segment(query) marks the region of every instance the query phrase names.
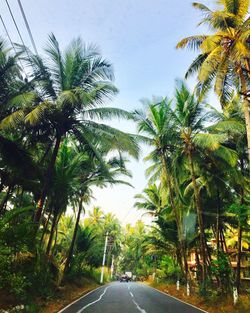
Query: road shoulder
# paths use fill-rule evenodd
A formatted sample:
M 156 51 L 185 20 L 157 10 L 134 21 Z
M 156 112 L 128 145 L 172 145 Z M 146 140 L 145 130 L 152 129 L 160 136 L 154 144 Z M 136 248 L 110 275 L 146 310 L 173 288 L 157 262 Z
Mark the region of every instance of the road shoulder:
M 80 299 L 86 296 L 92 292 L 93 292 L 102 286 L 91 280 L 84 280 L 85 282 L 84 284 L 79 286 L 75 284 L 68 284 L 66 285 L 57 292 L 55 297 L 53 297 L 53 300 L 47 301 L 48 302 L 42 304 L 43 308 L 42 312 L 45 313 L 54 313 L 63 312 L 63 309 L 78 301 Z

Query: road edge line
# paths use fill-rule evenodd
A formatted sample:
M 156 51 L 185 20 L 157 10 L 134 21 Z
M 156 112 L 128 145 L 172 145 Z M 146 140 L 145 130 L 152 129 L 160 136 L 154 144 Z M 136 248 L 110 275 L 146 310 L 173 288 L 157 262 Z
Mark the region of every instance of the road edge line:
M 94 292 L 100 289 L 101 288 L 102 288 L 106 285 L 101 285 L 103 286 L 100 286 L 88 292 L 82 296 L 70 303 L 59 311 L 56 313 L 61 313 L 72 305 L 85 297 Z
M 179 298 L 176 297 L 168 294 L 169 293 L 166 293 L 153 287 L 149 286 L 146 285 L 146 286 L 155 290 L 158 291 L 158 292 L 168 296 L 185 304 L 195 308 L 205 313 L 209 313 L 209 312 L 202 309 L 196 306 L 191 304 L 179 299 Z

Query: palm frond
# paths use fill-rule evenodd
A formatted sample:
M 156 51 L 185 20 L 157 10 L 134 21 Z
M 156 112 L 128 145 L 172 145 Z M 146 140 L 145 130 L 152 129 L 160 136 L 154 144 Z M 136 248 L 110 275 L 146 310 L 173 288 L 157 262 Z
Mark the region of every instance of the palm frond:
M 187 37 L 181 40 L 176 46 L 177 50 L 178 49 L 182 48 L 180 49 L 187 48 L 192 50 L 196 50 L 199 49 L 204 40 L 208 37 L 207 36 L 201 35 L 195 35 L 197 36 L 193 36 Z

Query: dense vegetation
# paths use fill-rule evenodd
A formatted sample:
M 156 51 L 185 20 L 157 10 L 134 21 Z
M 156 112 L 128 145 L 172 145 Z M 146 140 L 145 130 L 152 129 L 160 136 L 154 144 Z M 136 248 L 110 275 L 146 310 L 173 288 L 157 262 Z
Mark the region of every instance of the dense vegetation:
M 25 47 L 10 48 L 3 38 L 0 42 L 0 227 L 0 287 L 1 293 L 7 290 L 13 297 L 15 303 L 30 303 L 36 297 L 50 298 L 59 286 L 82 276 L 99 279 L 106 232 L 111 240 L 108 245 L 107 266 L 111 265 L 113 258 L 117 272 L 131 271 L 140 279 L 147 279 L 150 275 L 159 279 L 172 279 L 198 286 L 200 293 L 207 297 L 217 285 L 217 294 L 230 292 L 234 286 L 240 292 L 243 253 L 249 253 L 250 159 L 250 71 L 250 26 L 248 12 L 250 2 L 246 0 L 221 0 L 217 11 L 212 11 L 202 4 L 194 3 L 204 16 L 201 23 L 209 25 L 210 35 L 191 36 L 179 42 L 177 48 L 188 47 L 199 51 L 199 55 L 190 66 L 186 76 L 197 74 L 198 83 L 194 91 L 189 90 L 185 81 L 177 81 L 174 98 L 162 97 L 145 100 L 144 109 L 130 112 L 104 105 L 118 92 L 113 83 L 113 70 L 111 64 L 101 56 L 97 48 L 92 45 L 87 46 L 79 39 L 73 40 L 63 52 L 54 35 L 50 35 L 43 55 L 35 55 Z M 131 175 L 126 167 L 128 157 L 138 158 L 140 141 L 147 144 L 151 152 L 144 159 L 151 164 L 147 169 L 148 185 L 136 198 L 134 206 L 153 217 L 153 224 L 149 227 L 138 221 L 134 226 L 128 225 L 123 229 L 113 214 L 104 214 L 100 208 L 94 208 L 86 218 L 81 219 L 92 196 L 94 186 L 105 187 L 116 184 L 129 184 L 127 180 Z M 104 123 L 113 118 L 132 119 L 138 128 L 138 135 L 125 133 Z M 220 102 L 220 109 L 209 103 L 207 95 L 213 86 Z M 195 255 L 196 278 L 188 260 L 192 251 Z M 232 268 L 229 250 L 236 254 L 236 267 Z
M 25 302 L 34 293 L 47 296 L 68 277 L 72 276 L 82 269 L 83 264 L 97 269 L 101 264 L 104 241 L 102 224 L 112 232 L 118 232 L 120 226 L 112 215 L 103 216 L 102 211 L 94 210 L 92 222 L 83 226 L 80 218 L 92 196 L 92 186 L 102 187 L 119 183 L 127 183 L 124 179 L 131 174 L 126 170 L 125 156 L 138 157 L 138 146 L 133 136 L 122 132 L 102 122 L 113 117 L 130 118 L 131 114 L 123 110 L 104 106 L 104 101 L 116 94 L 117 90 L 113 84 L 113 70 L 109 62 L 103 59 L 94 45 L 87 46 L 79 39 L 73 41 L 63 53 L 54 35 L 50 35 L 44 56 L 34 55 L 24 47 L 20 47 L 18 53 L 10 49 L 2 39 L 0 46 L 1 120 L 0 148 L 1 152 L 1 199 L 0 203 L 1 229 L 0 233 L 1 267 L 0 287 Z M 115 240 L 113 254 L 117 254 L 119 250 Z M 24 71 L 20 64 L 26 67 Z

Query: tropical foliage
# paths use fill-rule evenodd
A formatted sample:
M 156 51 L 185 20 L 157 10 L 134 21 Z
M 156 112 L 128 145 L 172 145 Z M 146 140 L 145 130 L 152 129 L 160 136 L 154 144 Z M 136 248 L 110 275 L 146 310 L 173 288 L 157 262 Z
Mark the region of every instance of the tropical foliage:
M 188 283 L 204 296 L 231 293 L 234 287 L 239 293 L 245 289 L 242 277 L 249 274 L 250 236 L 250 103 L 250 49 L 249 0 L 218 0 L 214 11 L 199 2 L 192 5 L 204 15 L 200 23 L 209 26 L 208 35 L 191 36 L 183 39 L 177 44 L 177 48 L 191 48 L 200 53 L 187 70 L 186 78 L 197 73 L 197 84 L 194 90 L 190 90 L 186 81 L 177 81 L 173 96 L 148 99 L 143 101 L 143 108 L 131 112 L 105 105 L 119 92 L 114 84 L 114 76 L 112 64 L 103 58 L 96 46 L 85 44 L 80 38 L 74 39 L 63 51 L 53 33 L 49 36 L 45 50 L 41 55 L 35 55 L 25 47 L 16 45 L 15 49 L 9 48 L 4 39 L 0 40 L 0 298 L 10 296 L 14 303 L 30 304 L 35 298 L 44 299 L 52 298 L 59 287 L 86 277 L 99 281 L 104 249 L 107 240 L 106 267 L 115 270 L 117 275 L 129 270 L 137 280 L 151 279 L 178 281 L 184 284 Z M 148 145 L 148 152 L 145 158 L 147 183 L 142 193 L 135 196 L 135 207 L 152 221 L 148 225 L 140 220 L 123 227 L 118 219 L 111 213 L 106 213 L 99 207 L 89 208 L 96 187 L 105 188 L 118 184 L 130 185 L 129 179 L 132 175 L 127 168 L 129 158 L 138 158 L 141 143 Z M 131 119 L 137 127 L 137 134 L 126 133 L 107 124 L 113 118 Z M 220 109 L 209 99 L 213 88 L 220 103 Z
M 116 184 L 130 184 L 125 180 L 131 176 L 126 167 L 126 156 L 137 157 L 139 150 L 135 136 L 125 133 L 106 124 L 112 118 L 131 118 L 132 115 L 124 110 L 105 106 L 105 101 L 116 94 L 117 90 L 113 83 L 113 70 L 111 64 L 102 57 L 96 47 L 92 45 L 87 46 L 79 38 L 71 42 L 65 51 L 61 50 L 53 33 L 49 38 L 44 55 L 38 56 L 31 53 L 26 57 L 27 48 L 17 47 L 15 51 L 8 48 L 5 42 L 1 39 L 0 50 L 1 85 L 0 98 L 1 105 L 0 122 L 1 133 L 0 138 L 1 187 L 0 202 L 1 228 L 0 233 L 1 269 L 0 290 L 8 290 L 11 295 L 22 301 L 27 302 L 34 296 L 48 297 L 61 284 L 75 277 L 80 273 L 97 277 L 94 270 L 101 266 L 106 230 L 115 238 L 109 252 L 108 265 L 113 255 L 119 254 L 121 226 L 113 215 L 99 211 L 100 219 L 92 223 L 83 222 L 82 218 L 91 199 L 94 185 L 102 188 Z M 20 65 L 20 59 L 25 67 L 28 76 L 24 75 L 23 69 Z M 96 208 L 92 214 L 98 213 Z

